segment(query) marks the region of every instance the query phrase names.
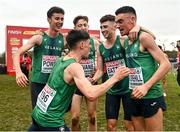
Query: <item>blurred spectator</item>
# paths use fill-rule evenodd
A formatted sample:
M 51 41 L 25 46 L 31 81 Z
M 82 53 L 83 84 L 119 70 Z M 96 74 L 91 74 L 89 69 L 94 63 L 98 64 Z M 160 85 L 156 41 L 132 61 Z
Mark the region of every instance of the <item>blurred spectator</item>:
M 20 64 L 22 72 L 25 74 L 28 79 L 29 79 L 29 72 L 31 68 L 31 59 L 27 53 L 23 54 L 25 55 L 20 56 Z

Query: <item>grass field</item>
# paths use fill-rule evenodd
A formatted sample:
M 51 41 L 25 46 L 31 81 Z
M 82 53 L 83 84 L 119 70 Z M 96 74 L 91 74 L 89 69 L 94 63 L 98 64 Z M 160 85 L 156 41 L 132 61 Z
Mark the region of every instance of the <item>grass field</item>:
M 0 75 L 0 131 L 22 131 L 27 130 L 27 129 L 31 123 L 31 112 L 30 91 L 28 87 L 24 88 L 21 88 L 16 85 L 14 76 Z M 164 114 L 164 130 L 167 131 L 180 131 L 180 96 L 177 95 L 180 93 L 180 89 L 176 82 L 175 77 L 173 74 L 168 74 L 167 78 L 168 82 L 167 89 L 167 95 L 166 100 L 167 106 L 167 110 Z M 99 98 L 98 107 L 97 117 L 98 131 L 105 131 L 106 129 L 106 121 L 104 111 L 104 96 L 103 96 Z M 82 130 L 86 131 L 87 129 L 87 123 L 86 108 L 84 104 L 82 105 L 81 122 L 81 126 Z M 120 116 L 118 126 L 118 131 L 120 131 L 124 130 L 122 126 L 122 111 L 121 109 Z M 70 125 L 70 116 L 68 113 L 66 116 L 66 122 L 69 127 Z

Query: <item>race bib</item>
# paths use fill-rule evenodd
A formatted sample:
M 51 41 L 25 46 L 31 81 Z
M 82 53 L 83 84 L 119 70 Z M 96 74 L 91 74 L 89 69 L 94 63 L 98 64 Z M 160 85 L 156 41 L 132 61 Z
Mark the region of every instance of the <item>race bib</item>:
M 80 63 L 82 66 L 86 77 L 93 75 L 95 71 L 95 67 L 94 60 L 92 59 L 84 59 L 80 61 Z
M 41 72 L 44 73 L 50 73 L 54 65 L 54 64 L 56 61 L 58 57 L 59 56 L 55 56 L 43 55 L 42 60 L 42 65 Z
M 48 86 L 47 84 L 39 94 L 37 100 L 37 106 L 44 112 L 46 112 L 49 105 L 54 97 L 56 93 L 56 91 Z
M 137 67 L 135 68 L 130 68 L 129 81 L 129 88 L 132 89 L 137 86 L 139 86 L 145 83 L 144 82 L 142 71 L 142 68 L 141 67 Z
M 122 60 L 119 60 L 108 62 L 105 63 L 108 76 L 110 78 L 113 76 L 116 70 L 119 66 L 125 66 L 125 62 L 124 59 L 120 59 Z

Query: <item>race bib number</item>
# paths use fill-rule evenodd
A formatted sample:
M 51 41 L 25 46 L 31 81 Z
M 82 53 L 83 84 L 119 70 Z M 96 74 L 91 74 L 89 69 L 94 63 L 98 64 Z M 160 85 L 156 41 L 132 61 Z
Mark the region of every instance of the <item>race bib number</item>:
M 84 59 L 80 61 L 80 63 L 82 66 L 86 77 L 93 75 L 95 71 L 95 67 L 94 60 L 92 59 Z
M 136 67 L 138 68 L 130 68 L 129 81 L 129 88 L 132 89 L 137 86 L 139 86 L 143 84 L 144 84 L 143 76 L 142 72 L 142 68 L 140 67 Z
M 56 61 L 58 57 L 59 56 L 54 56 L 44 55 L 42 58 L 42 65 L 41 72 L 44 73 L 50 73 L 54 65 L 54 64 Z
M 113 76 L 116 70 L 119 66 L 125 66 L 125 62 L 124 59 L 120 59 L 122 60 L 119 60 L 108 62 L 105 63 L 108 76 L 110 78 Z
M 37 100 L 37 106 L 44 112 L 46 112 L 49 105 L 54 97 L 56 93 L 56 91 L 48 86 L 47 84 L 39 94 Z

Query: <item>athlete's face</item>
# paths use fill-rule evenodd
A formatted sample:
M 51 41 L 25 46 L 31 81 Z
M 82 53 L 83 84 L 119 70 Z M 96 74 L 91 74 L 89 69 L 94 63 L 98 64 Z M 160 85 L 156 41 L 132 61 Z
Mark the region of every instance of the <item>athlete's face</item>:
M 104 37 L 104 38 L 108 39 L 112 38 L 113 34 L 115 34 L 116 29 L 116 25 L 115 22 L 107 21 L 102 23 L 101 22 L 100 29 L 101 27 L 101 32 Z
M 62 28 L 64 20 L 64 15 L 60 13 L 54 13 L 51 18 L 48 18 L 48 23 L 49 21 L 50 27 L 51 29 L 57 32 Z
M 122 36 L 124 35 L 128 35 L 130 30 L 134 27 L 135 23 L 135 17 L 132 15 L 128 13 L 121 13 L 117 15 L 116 18 L 116 20 L 117 30 L 118 28 Z
M 89 39 L 87 40 L 83 40 L 82 42 L 83 54 L 82 58 L 87 58 L 89 56 L 90 50 L 90 40 Z
M 79 19 L 77 23 L 75 25 L 74 29 L 79 30 L 83 30 L 87 32 L 88 32 L 89 28 L 88 22 L 83 19 Z

